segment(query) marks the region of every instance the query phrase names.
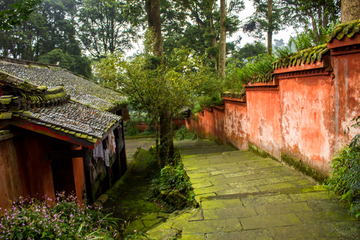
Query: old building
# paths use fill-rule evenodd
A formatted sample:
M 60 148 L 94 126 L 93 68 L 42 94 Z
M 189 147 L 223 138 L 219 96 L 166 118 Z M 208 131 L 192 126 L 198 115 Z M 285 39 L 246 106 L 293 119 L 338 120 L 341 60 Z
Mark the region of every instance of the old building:
M 12 200 L 21 196 L 47 196 L 53 199 L 56 191 L 74 192 L 81 203 L 85 200 L 92 202 L 104 191 L 110 187 L 127 169 L 123 131 L 123 119 L 125 98 L 115 91 L 104 88 L 93 82 L 53 65 L 48 65 L 5 58 L 1 58 L 0 66 L 0 160 L 0 208 L 9 207 Z

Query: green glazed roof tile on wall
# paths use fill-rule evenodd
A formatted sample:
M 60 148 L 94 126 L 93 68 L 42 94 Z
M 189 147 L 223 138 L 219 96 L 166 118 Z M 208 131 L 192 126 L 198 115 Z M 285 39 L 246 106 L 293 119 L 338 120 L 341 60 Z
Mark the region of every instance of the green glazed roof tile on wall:
M 326 38 L 327 42 L 330 42 L 335 38 L 339 40 L 341 40 L 346 36 L 350 38 L 352 38 L 352 37 L 360 32 L 360 19 L 356 20 L 355 20 L 340 24 L 338 24 L 335 28 Z
M 281 59 L 279 59 L 273 63 L 273 68 L 275 69 L 292 66 L 299 66 L 302 64 L 307 64 L 314 63 L 317 61 L 321 62 L 325 54 L 329 52 L 329 49 L 327 48 L 327 44 L 323 44 L 312 48 L 301 50 L 293 54 Z
M 223 98 L 224 97 L 237 98 L 242 98 L 246 93 L 245 89 L 242 89 L 240 92 L 236 92 L 228 91 L 221 94 Z

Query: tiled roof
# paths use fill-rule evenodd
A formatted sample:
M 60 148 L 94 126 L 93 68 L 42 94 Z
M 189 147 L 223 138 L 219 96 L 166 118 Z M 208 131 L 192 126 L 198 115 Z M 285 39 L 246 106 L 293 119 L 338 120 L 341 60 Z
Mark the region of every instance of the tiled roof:
M 21 61 L 17 59 L 18 63 L 7 61 L 7 58 L 0 58 L 0 70 L 6 73 L 14 76 L 18 78 L 20 82 L 12 82 L 17 85 L 27 82 L 39 85 L 45 85 L 51 88 L 58 86 L 64 86 L 65 90 L 71 97 L 73 99 L 84 104 L 103 110 L 110 111 L 124 104 L 126 100 L 126 98 L 117 92 L 111 89 L 105 88 L 94 82 L 79 76 L 59 67 L 49 66 L 38 64 L 27 63 L 19 64 Z M 0 77 L 0 82 L 3 80 Z
M 273 63 L 273 69 L 276 69 L 284 67 L 294 66 L 298 66 L 302 64 L 305 64 L 314 63 L 317 61 L 321 62 L 324 55 L 328 53 L 329 49 L 327 48 L 327 44 L 323 44 L 315 47 L 302 50 L 299 51 L 295 53 L 284 58 L 279 59 Z
M 352 38 L 355 35 L 359 33 L 360 33 L 360 19 L 356 20 L 355 20 L 344 23 L 337 25 L 333 31 L 327 36 L 327 42 L 330 42 L 335 38 L 339 40 L 343 39 L 346 35 L 348 38 Z
M 0 119 L 12 119 L 21 118 L 28 122 L 48 128 L 65 134 L 72 135 L 91 143 L 96 143 L 98 139 L 102 139 L 112 127 L 116 126 L 121 119 L 121 117 L 114 114 L 91 107 L 75 101 L 71 100 L 64 87 L 60 86 L 53 89 L 49 89 L 45 86 L 37 86 L 31 83 L 27 83 L 17 77 L 8 75 L 0 72 L 0 78 L 3 85 L 2 88 L 4 93 L 0 98 Z
M 121 117 L 114 114 L 89 107 L 77 102 L 69 101 L 67 104 L 44 108 L 36 108 L 26 111 L 16 111 L 12 113 L 13 117 L 20 117 L 32 123 L 43 126 L 72 135 L 76 137 L 86 139 L 87 141 L 95 143 L 97 140 L 102 138 L 113 125 L 120 121 Z

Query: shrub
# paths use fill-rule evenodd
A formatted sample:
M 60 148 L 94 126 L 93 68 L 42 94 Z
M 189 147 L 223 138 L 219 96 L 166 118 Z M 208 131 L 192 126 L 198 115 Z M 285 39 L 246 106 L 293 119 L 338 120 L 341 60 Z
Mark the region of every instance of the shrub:
M 193 139 L 196 137 L 194 133 L 187 131 L 189 130 L 185 127 L 187 126 L 182 126 L 177 130 L 175 132 L 174 139 L 176 140 Z
M 194 196 L 189 178 L 186 173 L 181 162 L 176 166 L 172 166 L 168 165 L 161 169 L 160 176 L 152 180 L 151 186 L 148 192 L 148 196 L 156 201 L 164 202 L 173 208 L 177 209 L 181 209 L 185 207 L 193 204 L 194 200 Z
M 67 196 L 63 193 L 56 194 L 56 205 L 52 207 L 46 203 L 52 200 L 45 197 L 42 201 L 33 198 L 19 199 L 13 202 L 12 208 L 8 210 L 4 210 L 0 218 L 0 239 L 92 239 L 96 238 L 115 239 L 119 238 L 116 219 L 103 214 L 101 211 L 101 207 L 84 205 L 81 209 L 76 201 L 76 197 L 71 195 Z
M 125 124 L 125 135 L 132 136 L 137 135 L 139 134 L 139 130 L 137 129 L 139 129 L 138 124 L 136 121 L 131 121 L 126 123 Z
M 357 134 L 351 141 L 349 146 L 344 147 L 337 156 L 333 159 L 332 164 L 332 171 L 331 175 L 327 181 L 327 184 L 330 190 L 332 190 L 341 195 L 341 199 L 346 200 L 350 203 L 350 213 L 354 215 L 356 218 L 360 218 L 360 134 Z M 352 126 L 360 126 L 360 116 L 355 119 L 356 123 Z

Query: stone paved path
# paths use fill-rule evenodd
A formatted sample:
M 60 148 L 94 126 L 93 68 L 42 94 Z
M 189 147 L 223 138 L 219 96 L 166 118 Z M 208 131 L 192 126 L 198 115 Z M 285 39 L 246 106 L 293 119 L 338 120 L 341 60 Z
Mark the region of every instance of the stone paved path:
M 182 231 L 182 239 L 196 240 L 201 239 L 338 239 L 360 239 L 360 222 L 352 219 L 347 213 L 346 207 L 339 203 L 339 199 L 310 178 L 299 173 L 275 160 L 258 156 L 249 151 L 236 151 L 228 146 L 220 146 L 210 141 L 186 141 L 177 142 L 177 146 L 181 151 L 184 165 L 193 185 L 197 201 L 201 207 L 197 209 L 188 210 L 150 230 L 150 236 L 154 239 L 167 239 L 178 231 Z
M 156 139 L 155 137 L 139 136 L 131 137 L 125 136 L 126 152 L 128 164 L 133 160 L 133 155 L 139 146 L 140 147 L 147 150 L 151 147 L 151 146 L 156 145 Z

